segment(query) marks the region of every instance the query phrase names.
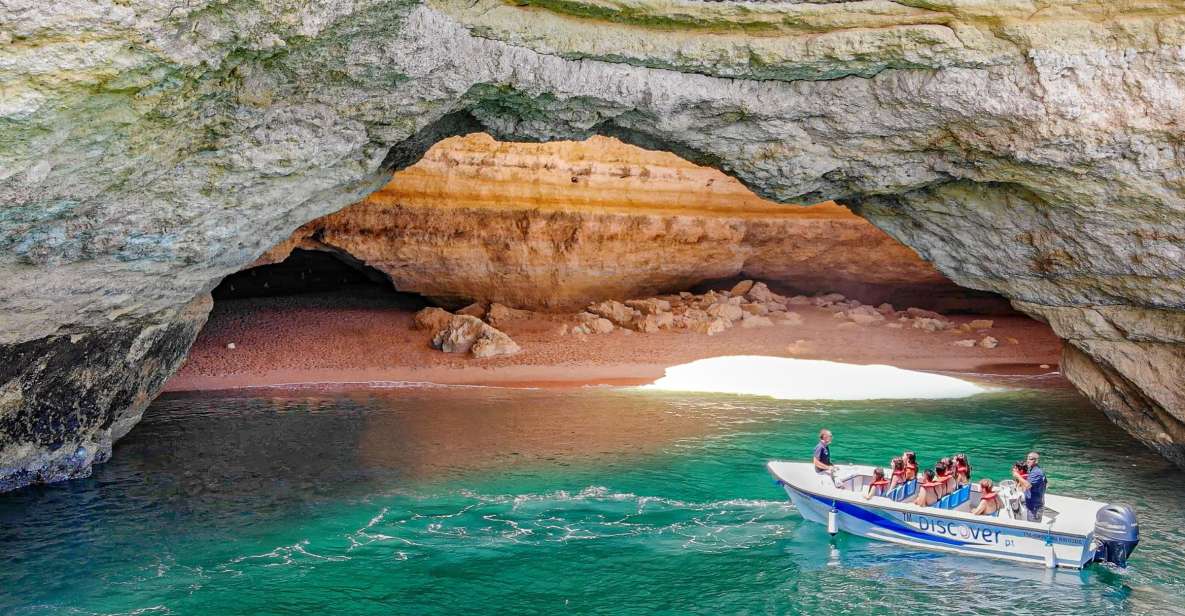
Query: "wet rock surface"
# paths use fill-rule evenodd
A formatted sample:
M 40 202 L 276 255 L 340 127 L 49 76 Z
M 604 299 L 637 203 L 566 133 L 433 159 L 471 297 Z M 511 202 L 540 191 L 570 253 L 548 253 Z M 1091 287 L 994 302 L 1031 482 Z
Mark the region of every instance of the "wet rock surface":
M 248 3 L 163 0 L 126 5 L 68 1 L 0 7 L 4 98 L 0 105 L 0 320 L 0 355 L 14 363 L 4 384 L 5 452 L 66 451 L 64 443 L 100 443 L 105 418 L 136 416 L 137 400 L 174 369 L 190 332 L 184 325 L 133 365 L 122 351 L 227 276 L 251 263 L 307 222 L 363 199 L 441 138 L 485 130 L 500 139 L 538 141 L 608 135 L 725 170 L 765 198 L 788 204 L 836 199 L 920 254 L 958 285 L 1001 293 L 1037 313 L 1125 311 L 1169 315 L 1153 321 L 1177 321 L 1185 308 L 1185 194 L 1179 145 L 1185 120 L 1185 22 L 1180 6 L 1157 1 L 1128 2 L 1120 15 L 1104 2 L 1053 2 L 1035 15 L 1029 5 L 958 1 L 926 7 L 889 3 L 882 12 L 852 12 L 850 3 L 649 3 L 600 9 L 579 1 L 552 8 L 454 0 L 330 3 L 267 0 Z M 1068 338 L 1079 385 L 1133 434 L 1179 462 L 1182 443 L 1180 389 L 1183 342 L 1161 331 Z M 37 358 L 70 356 L 62 337 L 79 331 L 97 337 L 86 364 L 120 385 L 108 392 L 86 381 L 39 372 Z M 6 476 L 65 475 L 56 465 L 35 455 L 4 453 Z M 56 414 L 40 398 L 94 402 L 81 421 Z

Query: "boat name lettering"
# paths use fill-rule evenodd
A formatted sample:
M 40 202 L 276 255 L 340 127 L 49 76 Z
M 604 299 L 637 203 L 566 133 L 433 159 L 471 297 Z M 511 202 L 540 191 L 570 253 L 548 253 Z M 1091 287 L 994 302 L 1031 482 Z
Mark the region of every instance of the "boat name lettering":
M 986 543 L 1000 543 L 1000 535 L 997 530 L 979 526 L 965 524 L 955 521 L 929 518 L 925 516 L 913 514 L 906 514 L 905 518 L 907 522 L 911 521 L 917 524 L 919 530 L 931 532 L 965 540 L 971 540 Z

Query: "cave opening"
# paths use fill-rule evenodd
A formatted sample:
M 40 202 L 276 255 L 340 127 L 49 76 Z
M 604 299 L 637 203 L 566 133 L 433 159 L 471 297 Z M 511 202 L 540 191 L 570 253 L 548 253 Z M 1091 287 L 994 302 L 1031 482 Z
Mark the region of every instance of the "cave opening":
M 418 295 L 397 292 L 385 274 L 346 253 L 341 252 L 295 248 L 282 261 L 262 264 L 247 268 L 224 278 L 211 292 L 215 302 L 258 297 L 273 297 L 314 294 L 336 294 L 344 296 L 386 296 L 404 303 L 409 307 L 422 307 L 424 302 Z
M 913 251 L 838 203 L 797 206 L 770 203 L 718 169 L 699 166 L 668 152 L 645 150 L 605 136 L 578 142 L 510 143 L 479 133 L 440 140 L 415 164 L 395 173 L 387 184 L 357 203 L 302 225 L 249 268 L 226 277 L 213 291 L 215 309 L 170 389 L 250 383 L 380 380 L 428 380 L 465 383 L 500 378 L 482 367 L 515 366 L 515 379 L 581 381 L 581 366 L 613 382 L 644 382 L 662 375 L 662 367 L 706 357 L 742 353 L 959 370 L 986 365 L 1056 365 L 1061 344 L 1045 326 L 1018 312 L 1000 295 L 959 287 Z M 511 339 L 489 358 L 463 344 L 453 353 L 439 343 L 446 321 L 420 322 L 416 313 L 430 306 L 474 317 Z M 759 283 L 758 291 L 728 298 L 749 280 Z M 733 308 L 711 307 L 730 300 Z

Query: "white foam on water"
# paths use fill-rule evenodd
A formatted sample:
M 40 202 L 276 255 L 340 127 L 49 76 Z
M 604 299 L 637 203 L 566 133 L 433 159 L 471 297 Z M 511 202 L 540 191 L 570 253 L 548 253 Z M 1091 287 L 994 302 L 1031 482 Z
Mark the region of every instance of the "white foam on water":
M 953 377 L 903 369 L 885 365 L 859 365 L 825 361 L 763 356 L 726 356 L 705 359 L 667 368 L 664 377 L 640 388 L 650 390 L 767 396 L 775 399 L 794 400 L 942 399 L 967 397 L 987 392 L 988 388 Z

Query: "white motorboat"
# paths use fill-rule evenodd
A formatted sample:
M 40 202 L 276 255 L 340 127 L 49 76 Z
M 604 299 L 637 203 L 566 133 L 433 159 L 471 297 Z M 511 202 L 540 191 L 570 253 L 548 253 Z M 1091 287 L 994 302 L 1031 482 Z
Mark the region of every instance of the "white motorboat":
M 1056 567 L 1079 569 L 1094 562 L 1109 562 L 1123 567 L 1139 540 L 1137 519 L 1130 507 L 1046 493 L 1043 519 L 1039 522 L 1026 520 L 1022 491 L 1012 480 L 1001 482 L 997 487 L 1002 509 L 992 516 L 972 514 L 980 500 L 979 485 L 965 485 L 930 507 L 914 505 L 918 485 L 913 481 L 881 495 L 865 498 L 875 468 L 861 465 L 837 466 L 833 474 L 817 473 L 811 462 L 770 461 L 766 467 L 806 520 L 826 525 L 832 535 L 841 530 L 859 536 L 921 548 Z

